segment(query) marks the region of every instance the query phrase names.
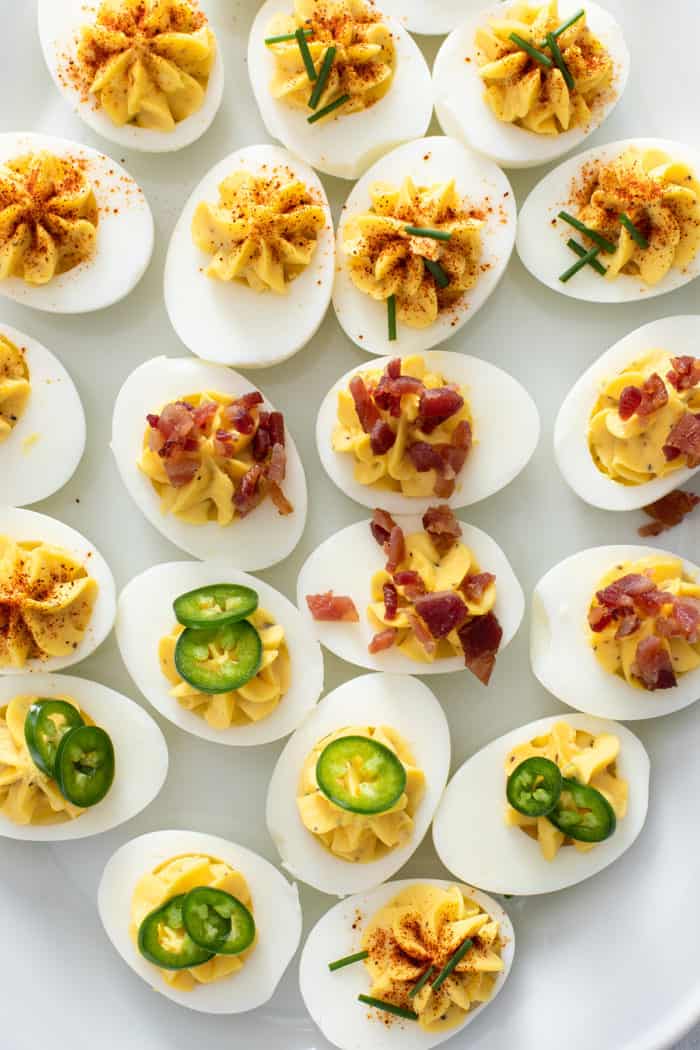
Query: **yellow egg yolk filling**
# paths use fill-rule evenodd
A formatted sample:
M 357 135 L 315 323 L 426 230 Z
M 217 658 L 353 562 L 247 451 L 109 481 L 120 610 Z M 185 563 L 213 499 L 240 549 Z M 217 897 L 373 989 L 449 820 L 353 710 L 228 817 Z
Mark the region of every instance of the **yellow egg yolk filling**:
M 459 1025 L 468 1013 L 491 998 L 497 975 L 503 970 L 501 925 L 456 885 L 446 889 L 434 885 L 417 883 L 404 889 L 380 909 L 369 922 L 362 937 L 362 949 L 369 953 L 364 963 L 372 982 L 369 994 L 373 997 L 416 1012 L 421 1027 L 429 1032 L 438 1032 Z M 433 983 L 446 963 L 468 938 L 473 943 L 445 980 L 434 990 Z M 432 965 L 431 977 L 414 996 L 409 993 Z
M 31 391 L 30 377 L 24 352 L 0 332 L 0 443 L 7 439 L 25 410 Z
M 415 760 L 408 744 L 396 730 L 387 726 L 349 726 L 341 729 L 319 740 L 304 762 L 298 788 L 297 805 L 302 823 L 331 853 L 349 862 L 370 862 L 407 843 L 413 832 L 415 813 L 424 794 L 425 780 L 423 772 L 415 766 Z M 406 784 L 404 792 L 391 809 L 381 813 L 367 815 L 346 810 L 331 802 L 319 788 L 316 777 L 316 767 L 320 754 L 331 741 L 348 736 L 362 736 L 378 741 L 397 755 L 406 770 Z

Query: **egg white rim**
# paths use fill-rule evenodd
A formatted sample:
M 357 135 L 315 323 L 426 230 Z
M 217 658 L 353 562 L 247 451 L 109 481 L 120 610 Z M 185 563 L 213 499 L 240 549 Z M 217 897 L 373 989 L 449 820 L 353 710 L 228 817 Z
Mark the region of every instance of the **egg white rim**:
M 595 716 L 628 721 L 660 717 L 685 708 L 700 698 L 700 667 L 679 676 L 677 685 L 670 689 L 651 692 L 630 685 L 620 677 L 607 673 L 598 662 L 587 638 L 587 613 L 599 579 L 618 563 L 633 561 L 650 556 L 679 558 L 677 554 L 653 547 L 640 545 L 612 545 L 587 549 L 561 561 L 539 580 L 533 591 L 530 648 L 532 670 L 542 685 L 565 704 Z M 700 567 L 687 559 L 681 559 L 685 571 L 700 578 Z M 565 598 L 560 594 L 565 587 Z
M 137 975 L 163 996 L 195 1011 L 214 1014 L 235 1014 L 255 1009 L 269 1000 L 297 949 L 301 936 L 302 915 L 296 885 L 288 882 L 276 868 L 261 856 L 238 844 L 210 834 L 184 830 L 159 830 L 131 839 L 113 854 L 104 868 L 97 894 L 98 911 L 106 933 L 117 951 Z M 131 897 L 136 884 L 142 876 L 173 857 L 190 853 L 201 853 L 226 862 L 244 875 L 251 891 L 258 941 L 242 968 L 233 975 L 209 984 L 203 984 L 188 992 L 177 990 L 166 984 L 155 967 L 141 956 L 129 935 Z
M 299 542 L 306 522 L 307 494 L 304 471 L 294 440 L 286 427 L 287 474 L 283 489 L 294 508 L 292 514 L 285 517 L 278 514 L 271 501 L 267 499 L 245 518 L 236 518 L 227 528 L 210 521 L 204 525 L 193 525 L 161 513 L 158 497 L 149 480 L 138 468 L 137 461 L 141 454 L 147 414 L 158 411 L 169 401 L 203 390 L 218 391 L 234 398 L 259 388 L 231 369 L 190 358 L 170 358 L 158 356 L 137 367 L 126 379 L 115 401 L 111 445 L 121 477 L 132 499 L 151 524 L 176 546 L 199 559 L 225 559 L 230 567 L 250 571 L 270 567 L 288 556 Z M 268 410 L 274 407 L 265 399 L 264 406 Z M 153 390 L 160 392 L 154 402 Z
M 292 876 L 325 893 L 339 897 L 368 890 L 389 878 L 412 856 L 425 836 L 446 783 L 450 760 L 450 736 L 446 717 L 438 700 L 424 683 L 406 676 L 386 674 L 370 674 L 351 679 L 327 694 L 285 745 L 271 776 L 266 799 L 267 828 L 282 858 L 282 866 Z M 297 787 L 304 761 L 318 741 L 328 734 L 351 724 L 389 725 L 403 736 L 413 753 L 416 766 L 425 772 L 425 793 L 416 811 L 412 836 L 404 846 L 392 850 L 376 860 L 354 864 L 332 854 L 302 824 L 296 804 Z
M 472 7 L 480 2 L 477 0 L 454 0 L 438 0 L 427 4 L 422 0 L 382 0 L 382 7 L 394 18 L 408 29 L 413 34 L 424 36 L 433 36 L 444 35 L 452 31 L 463 19 L 465 6 Z

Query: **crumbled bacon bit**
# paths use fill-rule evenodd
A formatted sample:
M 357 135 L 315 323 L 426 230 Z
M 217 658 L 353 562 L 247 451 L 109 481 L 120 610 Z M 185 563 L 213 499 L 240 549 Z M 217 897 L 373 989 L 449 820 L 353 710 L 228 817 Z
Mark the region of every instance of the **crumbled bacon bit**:
M 641 621 L 635 613 L 629 613 L 624 615 L 620 621 L 615 634 L 615 639 L 619 640 L 629 636 L 637 631 L 641 625 Z
M 389 378 L 394 379 L 398 378 L 401 374 L 401 360 L 398 356 L 390 360 L 385 369 L 385 373 Z
M 648 416 L 662 407 L 668 402 L 668 392 L 665 384 L 661 378 L 656 372 L 647 378 L 641 388 L 642 397 L 636 413 L 641 416 Z
M 435 652 L 437 648 L 437 643 L 421 619 L 413 613 L 409 613 L 408 616 L 414 634 L 417 640 L 428 656 L 432 656 Z
M 429 434 L 463 407 L 464 399 L 457 391 L 450 387 L 423 389 L 420 397 L 418 414 L 416 422 L 420 429 L 425 433 Z
M 349 387 L 354 403 L 357 416 L 364 432 L 370 433 L 374 425 L 379 419 L 379 412 L 361 376 L 354 376 L 350 382 Z
M 374 538 L 380 546 L 383 546 L 389 539 L 392 530 L 396 524 L 390 514 L 380 508 L 376 508 L 373 513 L 373 517 L 370 525 L 370 529 Z
M 192 412 L 192 417 L 197 428 L 204 430 L 217 413 L 218 407 L 217 403 L 212 401 L 205 401 L 196 406 Z
M 487 572 L 475 574 L 469 574 L 465 576 L 460 585 L 460 589 L 469 602 L 479 602 L 486 590 L 496 579 L 495 575 Z
M 672 428 L 663 447 L 663 452 L 667 461 L 672 461 L 682 454 L 686 454 L 688 466 L 693 467 L 700 465 L 700 416 L 687 412 Z
M 398 635 L 397 628 L 390 627 L 381 631 L 373 636 L 368 645 L 368 651 L 373 654 L 386 650 L 394 645 Z
M 376 455 L 382 455 L 388 452 L 394 446 L 396 439 L 396 435 L 388 423 L 381 420 L 377 420 L 372 427 L 370 435 L 370 444 L 372 452 Z
M 406 448 L 406 453 L 411 460 L 416 470 L 420 473 L 426 472 L 430 470 L 435 470 L 439 472 L 443 470 L 444 462 L 437 447 L 427 442 L 414 442 Z
M 489 612 L 482 616 L 473 617 L 460 627 L 458 632 L 465 658 L 465 665 L 484 685 L 488 685 L 495 663 L 496 657 L 502 638 L 503 631 L 497 618 L 493 612 Z
M 167 441 L 172 440 L 180 440 L 186 437 L 191 433 L 195 426 L 192 414 L 191 407 L 184 402 L 177 402 L 166 405 L 158 418 L 158 429 Z
M 631 418 L 640 406 L 642 399 L 642 392 L 637 386 L 631 385 L 627 385 L 621 392 L 618 403 L 618 413 L 623 422 Z
M 306 596 L 307 605 L 314 620 L 324 622 L 359 622 L 359 615 L 353 599 L 348 596 L 334 595 L 332 590 L 324 593 Z
M 632 573 L 624 575 L 596 593 L 596 598 L 600 604 L 612 609 L 632 608 L 634 604 L 633 598 L 646 592 L 655 591 L 656 587 L 652 579 L 644 574 Z
M 269 432 L 259 426 L 254 435 L 252 443 L 252 450 L 253 458 L 258 462 L 262 462 L 266 459 L 270 452 L 272 444 Z
M 254 509 L 261 501 L 264 495 L 264 491 L 261 482 L 264 472 L 261 464 L 253 463 L 243 476 L 233 498 L 236 509 L 240 516 L 244 517 Z
M 453 630 L 463 623 L 468 614 L 467 608 L 462 599 L 455 591 L 449 591 L 431 592 L 419 597 L 415 600 L 414 607 L 418 614 L 425 623 L 432 636 L 437 639 L 445 637 Z
M 287 499 L 278 483 L 270 481 L 267 487 L 270 497 L 279 514 L 283 516 L 287 516 L 293 513 L 294 507 Z
M 233 436 L 230 432 L 220 429 L 215 432 L 213 443 L 213 448 L 216 455 L 225 458 L 229 458 L 233 457 L 235 449 Z
M 396 587 L 393 583 L 388 582 L 383 585 L 383 597 L 385 609 L 385 617 L 390 620 L 395 619 L 398 611 L 398 593 Z
M 638 528 L 638 534 L 643 537 L 652 536 L 657 536 L 679 524 L 700 502 L 700 496 L 684 490 L 673 490 L 660 499 L 642 508 L 645 514 L 652 518 L 652 522 Z
M 424 581 L 418 572 L 413 570 L 404 570 L 394 573 L 393 577 L 395 585 L 402 588 L 405 596 L 409 601 L 413 602 L 419 596 L 426 593 Z
M 386 571 L 392 574 L 398 567 L 405 557 L 405 539 L 403 531 L 400 526 L 396 525 L 392 528 L 388 541 L 385 546 L 385 552 L 387 556 Z
M 380 380 L 374 389 L 372 395 L 375 405 L 381 409 L 389 412 L 392 417 L 399 417 L 401 409 L 401 399 L 404 395 L 418 393 L 424 389 L 423 384 L 419 379 L 411 376 L 404 376 L 400 374 L 401 363 L 400 359 L 396 358 L 391 360 Z
M 453 512 L 449 506 L 444 504 L 427 508 L 422 518 L 423 527 L 430 537 L 439 553 L 444 553 L 462 536 L 462 529 Z
M 272 449 L 269 461 L 266 468 L 266 476 L 271 483 L 279 484 L 285 479 L 286 473 L 286 452 L 284 446 L 280 444 L 274 444 Z
M 681 391 L 691 389 L 700 383 L 700 358 L 685 355 L 683 356 L 675 357 L 671 359 L 672 368 L 667 374 L 667 379 L 677 391 Z
M 196 474 L 199 467 L 199 460 L 180 453 L 178 455 L 165 458 L 164 464 L 169 484 L 175 488 L 182 487 L 190 482 Z
M 671 638 L 676 637 L 685 639 L 691 644 L 696 644 L 700 638 L 700 601 L 692 598 L 674 598 L 671 615 L 658 617 L 655 624 L 655 631 L 659 636 Z
M 672 665 L 670 655 L 660 639 L 656 635 L 651 635 L 638 642 L 632 667 L 632 673 L 639 678 L 646 689 L 652 691 L 674 687 L 678 683 Z
M 588 615 L 588 623 L 591 630 L 597 633 L 603 631 L 613 620 L 613 612 L 609 609 L 600 605 L 592 605 L 589 610 Z
M 148 423 L 151 428 L 157 428 L 159 421 L 159 415 L 155 414 L 147 414 L 146 418 Z

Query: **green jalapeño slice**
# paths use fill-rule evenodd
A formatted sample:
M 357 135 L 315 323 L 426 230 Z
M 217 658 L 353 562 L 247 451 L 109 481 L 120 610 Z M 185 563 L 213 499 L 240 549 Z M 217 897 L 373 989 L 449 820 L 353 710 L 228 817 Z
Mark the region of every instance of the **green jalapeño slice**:
M 79 711 L 72 705 L 63 700 L 39 699 L 29 708 L 25 721 L 24 730 L 26 743 L 33 761 L 38 768 L 48 776 L 53 777 L 58 747 L 63 736 L 71 730 L 84 725 L 84 721 Z
M 604 841 L 614 833 L 616 826 L 615 814 L 608 800 L 595 788 L 564 778 L 562 782 L 562 791 L 559 801 L 553 810 L 547 814 L 547 819 L 564 834 L 573 839 L 584 842 L 593 843 Z
M 188 628 L 198 628 L 235 622 L 251 615 L 258 608 L 258 595 L 254 590 L 242 585 L 221 583 L 204 586 L 180 595 L 173 603 L 173 610 L 179 623 Z
M 520 813 L 532 817 L 545 816 L 553 810 L 559 799 L 562 788 L 562 774 L 555 762 L 543 757 L 533 756 L 526 759 L 515 768 L 508 778 L 506 792 L 509 804 Z
M 247 620 L 241 620 L 219 626 L 195 629 L 186 627 L 177 640 L 174 658 L 178 674 L 187 682 L 201 692 L 214 694 L 232 691 L 243 685 L 256 675 L 260 668 L 262 657 L 262 644 L 259 634 Z
M 148 914 L 141 923 L 138 933 L 138 948 L 143 957 L 160 968 L 171 970 L 178 970 L 197 966 L 211 959 L 214 953 L 195 943 L 185 929 L 183 917 L 183 905 L 187 894 L 182 894 L 174 897 Z
M 112 742 L 106 731 L 96 726 L 82 725 L 64 735 L 56 753 L 55 776 L 60 791 L 68 801 L 79 807 L 87 808 L 100 802 L 107 794 L 113 782 L 115 769 L 115 757 Z
M 375 814 L 387 811 L 393 807 L 404 792 L 406 784 L 406 770 L 396 754 L 383 744 L 371 738 L 360 736 L 345 736 L 331 741 L 321 752 L 316 765 L 316 779 L 321 792 L 334 804 L 348 811 L 361 814 Z
M 182 907 L 182 912 L 185 929 L 193 941 L 201 947 L 217 954 L 234 955 L 244 951 L 252 944 L 255 937 L 255 923 L 252 914 L 238 898 L 220 889 L 208 887 L 196 887 L 188 893 Z

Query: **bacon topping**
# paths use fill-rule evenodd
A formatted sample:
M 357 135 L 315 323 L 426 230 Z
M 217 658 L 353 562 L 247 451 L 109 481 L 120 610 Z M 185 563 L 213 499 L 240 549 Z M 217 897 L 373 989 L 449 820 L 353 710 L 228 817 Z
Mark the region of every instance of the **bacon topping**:
M 398 611 L 398 594 L 395 584 L 387 582 L 383 586 L 383 597 L 385 609 L 385 617 L 390 620 L 395 619 Z
M 691 389 L 700 383 L 700 359 L 692 356 L 686 355 L 682 356 L 671 358 L 672 369 L 667 374 L 667 379 L 677 391 L 681 391 Z
M 670 615 L 656 618 L 655 630 L 658 635 L 669 638 L 677 637 L 685 639 L 691 644 L 697 643 L 700 639 L 700 603 L 697 599 L 687 598 L 675 598 Z
M 663 452 L 667 461 L 672 461 L 682 454 L 688 455 L 687 463 L 690 468 L 700 465 L 700 416 L 687 412 L 672 428 L 663 447 Z
M 603 631 L 613 620 L 613 612 L 609 609 L 603 606 L 598 605 L 594 605 L 590 607 L 588 614 L 588 623 L 591 630 L 597 633 Z
M 370 433 L 374 425 L 379 419 L 379 412 L 361 376 L 354 376 L 350 382 L 349 387 L 354 403 L 357 416 L 364 432 Z
M 266 475 L 270 482 L 278 484 L 285 480 L 286 472 L 286 452 L 284 446 L 280 444 L 273 445 L 269 461 L 266 468 Z
M 634 598 L 646 592 L 657 590 L 656 586 L 648 575 L 636 573 L 631 573 L 621 577 L 613 582 L 603 589 L 596 592 L 596 598 L 600 604 L 612 609 L 619 609 L 632 608 L 634 604 Z
M 419 596 L 426 593 L 424 581 L 418 572 L 413 570 L 404 570 L 394 573 L 394 582 L 396 586 L 402 587 L 405 597 L 412 602 Z
M 260 464 L 254 462 L 241 479 L 240 483 L 234 494 L 233 499 L 236 509 L 240 516 L 244 517 L 254 509 L 262 500 L 264 496 L 264 490 L 261 482 L 264 472 Z
M 215 401 L 203 401 L 192 410 L 192 417 L 197 428 L 204 431 L 208 425 L 217 413 L 218 405 Z
M 642 391 L 637 386 L 631 385 L 627 385 L 621 392 L 618 403 L 618 413 L 623 422 L 631 418 L 640 406 L 642 399 Z
M 414 442 L 406 448 L 406 452 L 418 472 L 426 472 L 432 469 L 441 472 L 444 466 L 444 462 L 437 446 L 431 444 L 426 442 Z
M 449 506 L 443 504 L 427 508 L 422 518 L 423 527 L 430 537 L 439 553 L 444 553 L 462 536 L 462 529 L 453 512 Z
M 637 631 L 641 625 L 639 617 L 634 613 L 629 613 L 624 615 L 620 621 L 615 634 L 615 639 L 619 640 L 629 636 Z
M 277 509 L 279 514 L 283 516 L 287 516 L 293 512 L 293 505 L 288 501 L 279 485 L 275 481 L 270 481 L 267 490 L 273 503 Z
M 415 377 L 390 374 L 387 369 L 372 393 L 375 406 L 389 413 L 392 417 L 399 417 L 401 410 L 401 398 L 406 395 L 422 392 L 424 388 L 422 382 Z M 393 360 L 390 364 L 394 365 Z
M 381 420 L 377 420 L 372 427 L 370 434 L 370 444 L 372 452 L 376 455 L 382 455 L 389 451 L 395 443 L 396 439 L 396 434 L 388 424 Z
M 473 617 L 460 627 L 458 632 L 465 658 L 465 665 L 484 685 L 488 685 L 502 638 L 502 629 L 498 620 L 493 612 L 489 612 L 482 616 Z
M 419 428 L 425 433 L 430 434 L 440 425 L 461 409 L 464 404 L 464 399 L 457 391 L 450 387 L 440 387 L 442 388 L 424 389 L 420 395 L 418 414 L 416 422 Z
M 388 649 L 394 645 L 398 634 L 397 628 L 390 627 L 374 635 L 368 645 L 368 651 L 373 654 Z
M 432 656 L 435 652 L 437 648 L 437 643 L 421 619 L 413 613 L 409 613 L 408 617 L 417 640 L 428 656 Z
M 348 596 L 334 595 L 332 590 L 324 593 L 306 596 L 306 602 L 313 619 L 317 621 L 330 622 L 342 621 L 347 622 L 359 622 L 359 615 L 353 599 Z
M 382 547 L 388 541 L 392 530 L 396 524 L 390 514 L 380 508 L 376 508 L 373 513 L 373 517 L 370 526 L 372 534 L 378 544 Z
M 230 432 L 220 429 L 215 432 L 213 443 L 213 448 L 216 455 L 223 458 L 229 458 L 233 457 L 235 449 L 233 436 Z
M 469 574 L 465 576 L 460 585 L 460 589 L 469 602 L 479 602 L 486 590 L 496 579 L 495 575 L 487 572 L 475 574 Z
M 384 548 L 387 555 L 386 571 L 393 574 L 405 557 L 405 540 L 403 531 L 397 524 L 392 529 L 387 543 Z
M 179 453 L 176 455 L 166 457 L 164 464 L 169 484 L 175 488 L 182 487 L 190 482 L 196 474 L 199 468 L 199 460 L 183 454 Z
M 636 647 L 635 658 L 632 668 L 633 674 L 640 679 L 646 689 L 652 691 L 674 687 L 677 683 L 669 652 L 658 637 L 651 635 L 641 640 Z
M 657 536 L 679 524 L 700 502 L 700 496 L 684 490 L 673 490 L 658 500 L 642 508 L 645 514 L 655 520 L 638 528 L 638 534 L 643 537 L 652 536 Z
M 460 596 L 453 591 L 441 591 L 428 593 L 416 599 L 414 605 L 415 610 L 425 623 L 432 636 L 437 639 L 445 637 L 465 620 L 468 614 L 467 608 Z

